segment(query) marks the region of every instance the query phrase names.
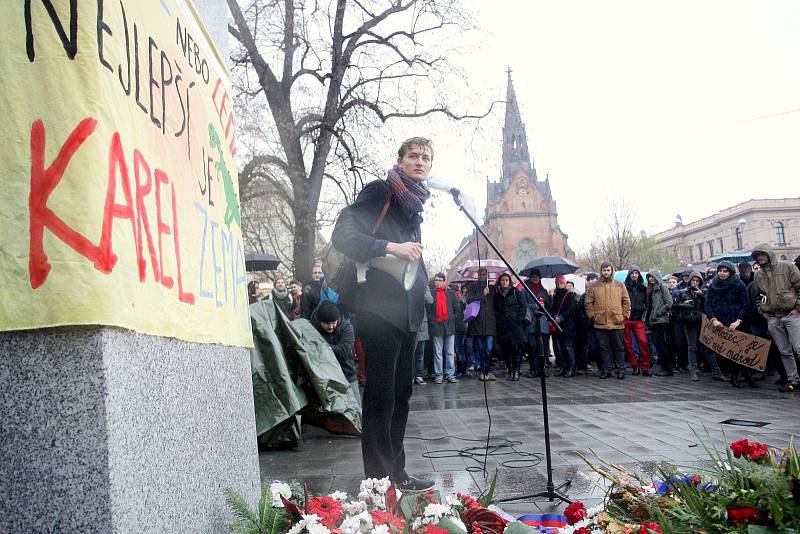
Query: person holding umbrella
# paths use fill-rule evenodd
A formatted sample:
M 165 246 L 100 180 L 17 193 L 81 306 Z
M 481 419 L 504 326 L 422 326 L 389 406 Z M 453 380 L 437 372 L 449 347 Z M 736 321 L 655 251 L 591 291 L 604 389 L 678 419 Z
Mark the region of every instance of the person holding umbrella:
M 533 320 L 527 329 L 527 343 L 529 358 L 530 370 L 527 376 L 530 378 L 539 377 L 540 369 L 543 369 L 543 360 L 549 353 L 549 335 L 548 320 L 527 292 L 525 292 L 526 303 L 532 314 Z M 541 284 L 541 275 L 539 269 L 531 269 L 528 273 L 529 279 L 527 284 L 537 299 L 545 308 L 550 309 L 551 305 L 551 298 L 548 292 Z

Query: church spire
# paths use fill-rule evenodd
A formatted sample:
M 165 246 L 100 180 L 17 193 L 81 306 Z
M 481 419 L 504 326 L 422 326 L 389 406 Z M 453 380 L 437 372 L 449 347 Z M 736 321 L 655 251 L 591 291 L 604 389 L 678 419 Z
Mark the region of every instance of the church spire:
M 502 162 L 504 182 L 513 178 L 514 174 L 520 169 L 536 182 L 536 177 L 529 152 L 525 127 L 520 112 L 511 76 L 510 66 L 507 71 L 507 87 L 506 100 L 505 123 L 503 129 L 503 157 Z

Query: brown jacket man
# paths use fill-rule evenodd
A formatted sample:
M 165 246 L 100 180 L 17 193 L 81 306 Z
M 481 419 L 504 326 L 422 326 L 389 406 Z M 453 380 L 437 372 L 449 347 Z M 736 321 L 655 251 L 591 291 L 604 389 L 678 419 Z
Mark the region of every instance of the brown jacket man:
M 631 308 L 631 302 L 625 285 L 621 282 L 611 279 L 605 281 L 602 277 L 589 286 L 585 300 L 586 315 L 593 320 L 594 328 L 608 330 L 624 329 L 624 320 L 630 318 Z

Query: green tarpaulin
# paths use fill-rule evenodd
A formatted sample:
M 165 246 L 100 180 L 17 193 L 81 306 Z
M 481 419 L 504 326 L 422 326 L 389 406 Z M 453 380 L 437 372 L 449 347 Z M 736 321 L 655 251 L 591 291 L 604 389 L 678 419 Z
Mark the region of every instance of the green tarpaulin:
M 323 338 L 306 319 L 291 321 L 269 301 L 260 301 L 249 306 L 255 347 L 250 350 L 256 426 L 260 444 L 270 447 L 289 445 L 300 438 L 300 429 L 296 415 L 301 414 L 302 422 L 323 427 L 332 432 L 359 435 L 361 428 L 361 413 L 359 405 L 333 353 Z

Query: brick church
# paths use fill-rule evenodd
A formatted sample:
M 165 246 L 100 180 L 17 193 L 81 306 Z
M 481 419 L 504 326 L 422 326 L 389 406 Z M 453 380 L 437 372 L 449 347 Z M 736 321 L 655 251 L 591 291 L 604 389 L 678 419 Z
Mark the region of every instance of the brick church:
M 539 180 L 529 150 L 525 126 L 522 120 L 509 69 L 508 76 L 502 151 L 502 175 L 499 182 L 487 182 L 487 201 L 483 229 L 517 270 L 523 268 L 527 262 L 538 256 L 557 255 L 574 259 L 574 253 L 567 243 L 567 234 L 562 231 L 558 223 L 556 203 L 552 196 L 548 178 Z M 474 230 L 470 235 L 464 238 L 450 265 L 448 280 L 455 277 L 457 268 L 468 260 L 477 258 L 476 233 Z M 478 241 L 481 258 L 498 258 L 480 235 Z

